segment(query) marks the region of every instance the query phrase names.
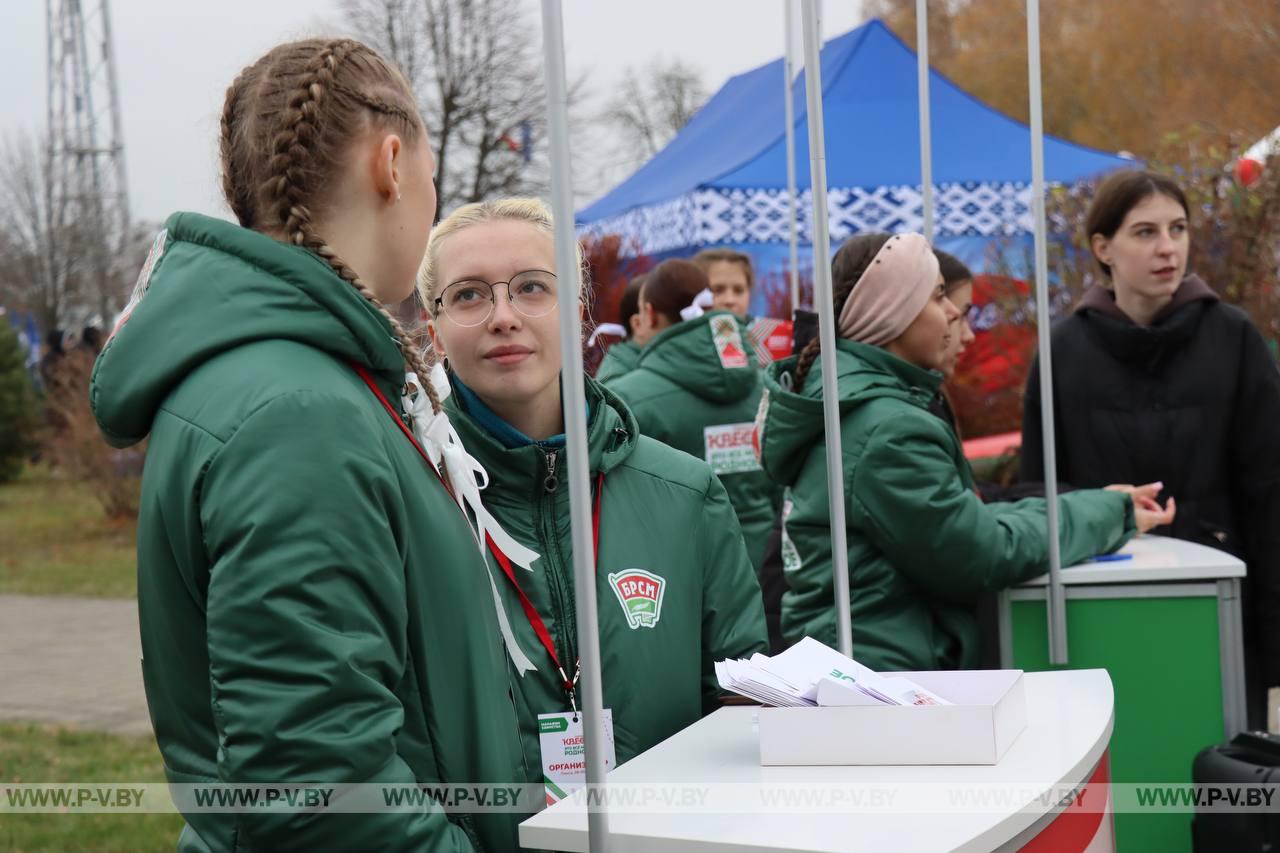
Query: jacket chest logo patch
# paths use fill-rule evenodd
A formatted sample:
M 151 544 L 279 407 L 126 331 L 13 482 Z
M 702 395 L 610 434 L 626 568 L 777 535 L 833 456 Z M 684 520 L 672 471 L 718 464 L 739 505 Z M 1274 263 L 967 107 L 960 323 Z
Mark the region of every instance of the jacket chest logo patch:
M 717 316 L 712 319 L 712 332 L 718 356 L 722 367 L 729 369 L 744 368 L 749 367 L 745 347 L 736 320 L 729 316 Z
M 640 569 L 629 569 L 621 572 L 608 574 L 608 580 L 623 610 L 630 628 L 655 627 L 659 622 L 665 589 L 665 578 Z

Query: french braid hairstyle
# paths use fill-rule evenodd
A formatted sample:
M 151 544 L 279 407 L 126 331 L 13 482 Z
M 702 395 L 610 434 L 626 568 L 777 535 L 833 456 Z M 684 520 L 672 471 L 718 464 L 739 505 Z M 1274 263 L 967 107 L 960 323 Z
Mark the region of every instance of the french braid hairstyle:
M 872 262 L 875 256 L 890 238 L 889 234 L 881 233 L 858 234 L 845 241 L 832 259 L 832 283 L 834 315 L 837 319 L 855 285 Z M 820 354 L 820 336 L 815 335 L 800 353 L 793 376 L 793 390 L 800 391 L 815 361 Z
M 307 248 L 326 261 L 338 276 L 348 283 L 388 321 L 407 366 L 417 374 L 435 412 L 440 412 L 440 399 L 428 381 L 431 366 L 397 319 L 314 228 L 314 217 L 327 201 L 325 188 L 334 183 L 349 145 L 362 134 L 377 128 L 397 133 L 411 144 L 426 130 L 405 78 L 372 48 L 348 38 L 302 40 L 279 45 L 241 72 L 227 90 L 221 120 L 220 149 L 224 197 L 241 225 L 291 244 Z

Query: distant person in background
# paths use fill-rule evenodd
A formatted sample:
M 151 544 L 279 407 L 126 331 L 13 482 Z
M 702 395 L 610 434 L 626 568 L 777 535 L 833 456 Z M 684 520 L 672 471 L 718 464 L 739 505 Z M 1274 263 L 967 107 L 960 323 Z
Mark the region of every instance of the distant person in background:
M 1188 269 L 1190 207 L 1180 186 L 1168 177 L 1145 171 L 1121 171 L 1099 185 L 1086 217 L 1085 234 L 1101 275 L 1069 316 L 1055 324 L 1052 332 L 1057 476 L 1083 488 L 1116 481 L 1163 481 L 1165 494 L 1176 497 L 1179 509 L 1173 523 L 1154 531 L 1231 552 L 1249 565 L 1244 600 L 1246 662 L 1251 726 L 1261 722 L 1265 687 L 1280 685 L 1280 444 L 1275 437 L 1280 418 L 1280 373 L 1263 337 L 1243 311 L 1223 303 L 1209 285 Z M 1035 482 L 1044 478 L 1038 360 L 1030 370 L 1024 406 L 1021 477 Z
M 56 374 L 59 366 L 66 354 L 64 347 L 64 340 L 66 333 L 61 329 L 52 329 L 46 333 L 43 350 L 39 364 L 39 372 L 42 383 L 46 388 L 56 381 Z
M 103 345 L 103 337 L 101 329 L 94 325 L 87 325 L 82 329 L 78 346 L 80 349 L 94 358 L 101 352 Z
M 754 281 L 754 271 L 749 256 L 742 252 L 725 248 L 705 249 L 694 256 L 693 263 L 707 275 L 715 309 L 729 311 L 745 321 L 750 319 L 748 312 Z
M 624 375 L 633 369 L 639 360 L 642 348 L 652 336 L 650 330 L 642 325 L 639 310 L 639 299 L 645 276 L 642 274 L 631 279 L 624 290 L 620 303 L 620 324 L 625 333 L 626 337 L 622 340 L 610 345 L 594 376 L 597 381 L 604 383 Z
M 700 252 L 691 260 L 708 276 L 714 309 L 732 312 L 744 324 L 745 332 L 760 367 L 765 368 L 776 359 L 789 356 L 791 352 L 788 346 L 791 331 L 788 321 L 770 317 L 755 317 L 748 312 L 755 283 L 755 273 L 750 257 L 743 252 L 726 248 L 711 248 Z
M 709 463 L 724 485 L 739 520 L 754 570 L 759 571 L 765 540 L 777 510 L 780 491 L 763 472 L 752 448 L 752 427 L 762 388 L 762 375 L 745 342 L 740 322 L 725 310 L 704 312 L 703 303 L 709 306 L 708 277 L 693 263 L 671 258 L 647 274 L 640 299 L 641 326 L 654 335 L 644 348 L 635 369 L 606 386 L 626 403 L 635 416 L 641 433 Z

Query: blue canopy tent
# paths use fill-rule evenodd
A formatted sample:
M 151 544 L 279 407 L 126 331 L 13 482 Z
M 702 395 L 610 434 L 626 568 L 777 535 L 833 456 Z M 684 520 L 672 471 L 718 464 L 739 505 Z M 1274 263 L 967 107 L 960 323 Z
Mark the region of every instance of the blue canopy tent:
M 752 254 L 761 273 L 785 268 L 788 252 L 788 211 L 782 58 L 730 79 L 664 149 L 617 187 L 576 215 L 580 236 L 623 235 L 625 251 L 659 258 L 688 255 L 708 246 L 730 246 Z M 853 233 L 876 230 L 893 232 L 923 229 L 916 54 L 881 22 L 875 19 L 825 44 L 821 54 L 832 248 Z M 994 239 L 1030 237 L 1030 129 L 977 100 L 933 70 L 930 83 L 936 244 L 957 254 L 975 269 L 985 269 L 986 249 Z M 1132 160 L 1051 137 L 1044 138 L 1046 181 L 1068 183 L 1133 164 Z M 791 89 L 795 111 L 796 167 L 802 269 L 811 260 L 808 137 L 803 74 Z

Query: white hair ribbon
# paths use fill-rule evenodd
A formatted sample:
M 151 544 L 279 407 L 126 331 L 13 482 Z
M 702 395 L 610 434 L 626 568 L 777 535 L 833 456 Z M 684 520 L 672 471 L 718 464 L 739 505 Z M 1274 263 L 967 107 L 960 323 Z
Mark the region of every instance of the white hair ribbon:
M 690 305 L 680 310 L 681 319 L 686 321 L 695 319 L 702 316 L 708 308 L 712 307 L 713 303 L 713 295 L 710 289 L 704 289 L 696 295 Z
M 593 346 L 599 336 L 604 335 L 612 336 L 622 338 L 626 338 L 626 330 L 620 324 L 610 323 L 602 323 L 597 326 L 588 339 L 587 344 L 588 347 Z
M 429 399 L 425 393 L 404 396 L 402 400 L 405 410 L 411 415 L 414 434 L 438 470 L 442 459 L 455 496 L 465 512 L 469 510 L 475 525 L 474 534 L 489 573 L 495 608 L 503 640 L 518 674 L 538 669 L 517 643 L 486 554 L 486 536 L 491 537 L 498 548 L 516 565 L 527 571 L 540 555 L 521 544 L 505 532 L 498 521 L 482 504 L 480 493 L 489 483 L 487 472 L 466 450 L 444 411 L 432 412 Z M 445 400 L 451 390 L 443 367 L 438 362 L 432 369 L 430 380 L 440 399 Z M 417 387 L 422 385 L 415 373 L 406 373 L 406 383 Z

